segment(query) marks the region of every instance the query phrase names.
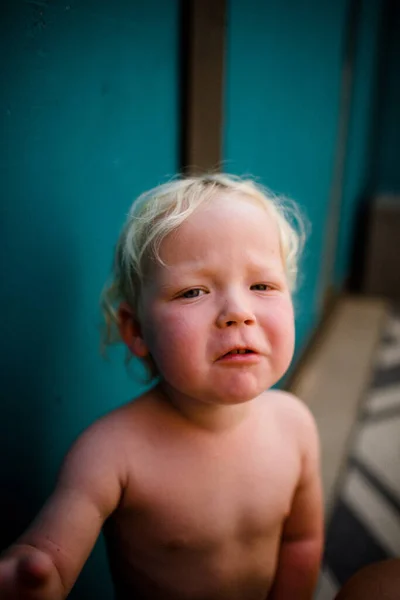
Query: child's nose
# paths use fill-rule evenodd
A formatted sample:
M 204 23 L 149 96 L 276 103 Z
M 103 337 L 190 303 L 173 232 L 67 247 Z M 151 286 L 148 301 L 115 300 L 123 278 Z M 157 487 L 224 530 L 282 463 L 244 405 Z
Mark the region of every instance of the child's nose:
M 240 302 L 239 299 L 230 299 L 225 305 L 218 315 L 217 322 L 218 327 L 227 327 L 235 325 L 251 325 L 255 323 L 255 317 L 253 312 L 250 307 L 243 302 Z

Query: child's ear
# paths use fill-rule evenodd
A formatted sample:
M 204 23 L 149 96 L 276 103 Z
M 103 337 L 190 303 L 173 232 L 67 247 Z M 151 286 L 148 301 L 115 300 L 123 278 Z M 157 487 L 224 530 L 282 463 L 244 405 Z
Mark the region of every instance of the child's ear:
M 140 324 L 136 318 L 132 309 L 127 302 L 122 302 L 118 309 L 118 315 L 119 331 L 122 339 L 133 355 L 138 357 L 143 358 L 149 354 L 149 351 L 143 339 Z

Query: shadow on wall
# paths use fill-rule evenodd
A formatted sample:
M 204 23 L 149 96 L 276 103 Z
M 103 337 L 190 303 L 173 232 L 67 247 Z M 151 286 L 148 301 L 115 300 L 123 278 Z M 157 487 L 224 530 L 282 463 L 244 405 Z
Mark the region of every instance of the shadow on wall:
M 358 198 L 357 208 L 354 221 L 354 228 L 352 234 L 353 242 L 351 246 L 349 277 L 346 283 L 348 291 L 355 293 L 361 293 L 363 289 L 365 277 L 366 265 L 366 255 L 369 239 L 369 232 L 371 224 L 371 197 L 365 192 Z
M 2 336 L 1 355 L 2 373 L 0 441 L 1 470 L 0 521 L 0 548 L 4 548 L 15 539 L 29 523 L 45 499 L 42 493 L 48 494 L 51 490 L 47 469 L 50 462 L 54 475 L 60 456 L 50 456 L 52 449 L 49 445 L 48 429 L 54 426 L 63 399 L 60 393 L 60 384 L 56 385 L 56 378 L 62 368 L 63 347 L 71 329 L 76 293 L 73 284 L 77 277 L 74 271 L 71 249 L 72 245 L 61 239 L 62 232 L 57 230 L 57 244 L 49 238 L 49 225 L 43 222 L 40 228 L 36 222 L 29 239 L 18 239 L 16 235 L 22 231 L 9 225 L 0 234 L 3 248 L 1 254 L 1 270 L 3 278 L 3 288 L 1 302 L 2 309 L 0 319 Z
M 98 392 L 104 382 L 114 389 L 112 375 L 107 369 L 101 370 L 102 360 L 99 356 L 90 357 L 95 366 L 85 360 L 86 344 L 96 349 L 97 339 L 93 313 L 87 314 L 85 303 L 87 276 L 82 254 L 87 246 L 78 241 L 79 232 L 73 224 L 77 217 L 72 207 L 62 212 L 52 190 L 47 188 L 31 197 L 10 185 L 9 192 L 2 205 L 0 219 L 0 265 L 3 281 L 0 303 L 0 328 L 2 339 L 0 353 L 2 386 L 0 396 L 0 552 L 12 543 L 28 526 L 53 490 L 60 464 L 72 441 L 103 409 L 103 399 Z M 108 573 L 104 541 L 101 537 L 86 564 L 70 597 L 79 600 L 90 597 L 109 598 L 111 593 L 111 581 Z M 92 399 L 88 397 L 88 381 L 94 390 Z M 35 190 L 35 179 L 25 185 Z M 97 380 L 92 376 L 95 372 L 104 375 Z M 90 295 L 90 307 L 95 306 Z M 96 284 L 93 296 L 97 297 Z

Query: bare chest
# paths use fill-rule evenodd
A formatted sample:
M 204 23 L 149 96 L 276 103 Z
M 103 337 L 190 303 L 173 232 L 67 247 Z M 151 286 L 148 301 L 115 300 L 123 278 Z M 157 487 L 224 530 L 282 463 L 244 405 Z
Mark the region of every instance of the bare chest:
M 132 487 L 127 490 L 121 510 L 115 515 L 115 521 L 120 534 L 125 536 L 129 530 L 136 533 L 134 543 L 128 533 L 131 544 L 139 543 L 143 549 L 160 548 L 166 551 L 205 552 L 218 552 L 225 548 L 253 544 L 260 540 L 272 539 L 278 535 L 282 524 L 289 511 L 299 469 L 298 460 L 294 452 L 278 443 L 250 439 L 241 443 L 224 446 L 214 445 L 209 446 L 169 444 L 160 451 L 142 457 L 141 468 L 132 475 Z

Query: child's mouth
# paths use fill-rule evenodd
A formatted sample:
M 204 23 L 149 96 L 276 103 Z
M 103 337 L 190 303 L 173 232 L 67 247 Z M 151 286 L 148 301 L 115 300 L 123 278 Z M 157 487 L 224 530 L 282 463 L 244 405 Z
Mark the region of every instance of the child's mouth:
M 255 358 L 259 358 L 258 353 L 251 349 L 247 348 L 236 348 L 220 356 L 219 361 L 236 363 L 236 362 L 240 363 L 241 362 L 245 363 L 250 362 L 254 362 Z

